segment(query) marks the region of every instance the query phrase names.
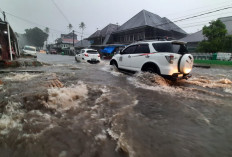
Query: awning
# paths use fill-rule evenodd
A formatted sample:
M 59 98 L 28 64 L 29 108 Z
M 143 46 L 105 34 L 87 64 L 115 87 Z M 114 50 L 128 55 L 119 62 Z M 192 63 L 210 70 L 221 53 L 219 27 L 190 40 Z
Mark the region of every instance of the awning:
M 112 53 L 114 51 L 115 47 L 106 47 L 100 51 L 103 53 Z

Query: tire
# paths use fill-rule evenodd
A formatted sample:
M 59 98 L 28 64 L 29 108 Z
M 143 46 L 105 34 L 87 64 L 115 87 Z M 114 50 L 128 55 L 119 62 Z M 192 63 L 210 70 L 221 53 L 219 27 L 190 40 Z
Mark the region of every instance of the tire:
M 152 63 L 147 63 L 149 64 L 145 64 L 142 68 L 142 71 L 145 72 L 155 73 L 159 75 L 160 75 L 160 71 L 158 67 L 158 66 Z
M 154 67 L 150 66 L 149 66 L 143 71 L 151 73 L 156 73 L 156 69 Z
M 113 60 L 111 63 L 111 65 L 117 68 L 118 70 L 118 67 L 117 62 Z

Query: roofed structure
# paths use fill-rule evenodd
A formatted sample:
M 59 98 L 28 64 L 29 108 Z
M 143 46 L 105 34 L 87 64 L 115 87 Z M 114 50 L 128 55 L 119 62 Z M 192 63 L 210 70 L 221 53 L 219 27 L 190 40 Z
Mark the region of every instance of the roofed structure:
M 118 25 L 114 24 L 110 24 L 108 25 L 101 30 L 98 30 L 93 34 L 89 37 L 88 36 L 88 40 L 90 40 L 92 44 L 96 45 L 98 44 L 100 45 L 105 44 L 111 39 L 110 36 L 110 35 L 118 29 Z
M 114 37 L 114 42 L 119 43 L 129 44 L 136 41 L 141 40 L 163 39 L 179 39 L 184 37 L 188 34 L 187 33 L 167 18 L 165 17 L 161 18 L 161 17 L 155 14 L 145 10 L 141 11 L 119 27 L 117 31 L 113 33 Z
M 157 15 L 152 13 L 145 10 L 143 10 L 141 11 L 125 23 L 121 26 L 119 27 L 118 32 L 119 32 L 123 31 L 137 28 L 145 26 L 149 26 L 164 30 L 170 31 L 174 31 L 179 32 L 184 34 L 188 34 L 186 32 L 172 22 L 168 19 L 165 17 L 161 18 L 161 17 Z

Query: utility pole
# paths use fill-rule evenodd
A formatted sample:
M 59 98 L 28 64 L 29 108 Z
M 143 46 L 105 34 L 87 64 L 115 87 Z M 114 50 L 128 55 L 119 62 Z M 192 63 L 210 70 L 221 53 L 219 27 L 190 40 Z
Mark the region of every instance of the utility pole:
M 73 31 L 73 48 L 74 46 L 74 29 Z
M 3 10 L 4 22 L 6 22 L 6 16 L 4 11 Z

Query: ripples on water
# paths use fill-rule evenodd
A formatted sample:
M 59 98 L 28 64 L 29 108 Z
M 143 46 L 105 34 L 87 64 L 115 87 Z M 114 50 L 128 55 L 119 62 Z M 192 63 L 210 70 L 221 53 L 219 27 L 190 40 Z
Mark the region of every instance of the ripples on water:
M 199 149 L 195 154 L 204 152 L 201 147 L 212 143 L 207 143 L 211 136 L 215 135 L 217 139 L 222 140 L 217 134 L 210 134 L 209 128 L 227 121 L 230 117 L 229 116 L 224 120 L 219 119 L 214 120 L 218 111 L 217 109 L 211 108 L 219 104 L 226 105 L 231 105 L 230 101 L 232 97 L 231 91 L 232 87 L 231 77 L 224 73 L 216 76 L 206 73 L 197 73 L 190 79 L 176 82 L 172 82 L 154 74 L 146 73 L 140 73 L 130 76 L 124 74 L 103 62 L 99 64 L 100 70 L 112 74 L 115 78 L 124 77 L 129 84 L 126 87 L 105 85 L 100 85 L 95 83 L 85 82 L 85 79 L 79 79 L 79 73 L 72 74 L 73 80 L 70 84 L 66 84 L 70 79 L 67 75 L 58 76 L 51 74 L 19 74 L 13 73 L 0 78 L 6 84 L 0 85 L 1 108 L 0 131 L 1 148 L 0 151 L 3 156 L 57 156 L 61 157 L 78 156 L 88 157 L 93 156 L 128 156 L 132 157 L 143 156 L 170 156 L 183 154 L 188 156 L 192 153 L 191 150 L 199 145 Z M 50 88 L 43 86 L 51 78 L 60 79 L 64 84 L 64 88 Z M 198 136 L 190 132 L 195 129 L 202 136 Z M 224 132 L 222 128 L 215 127 L 213 130 Z M 204 129 L 209 132 L 210 137 L 204 133 Z M 15 89 L 16 85 L 19 89 Z

